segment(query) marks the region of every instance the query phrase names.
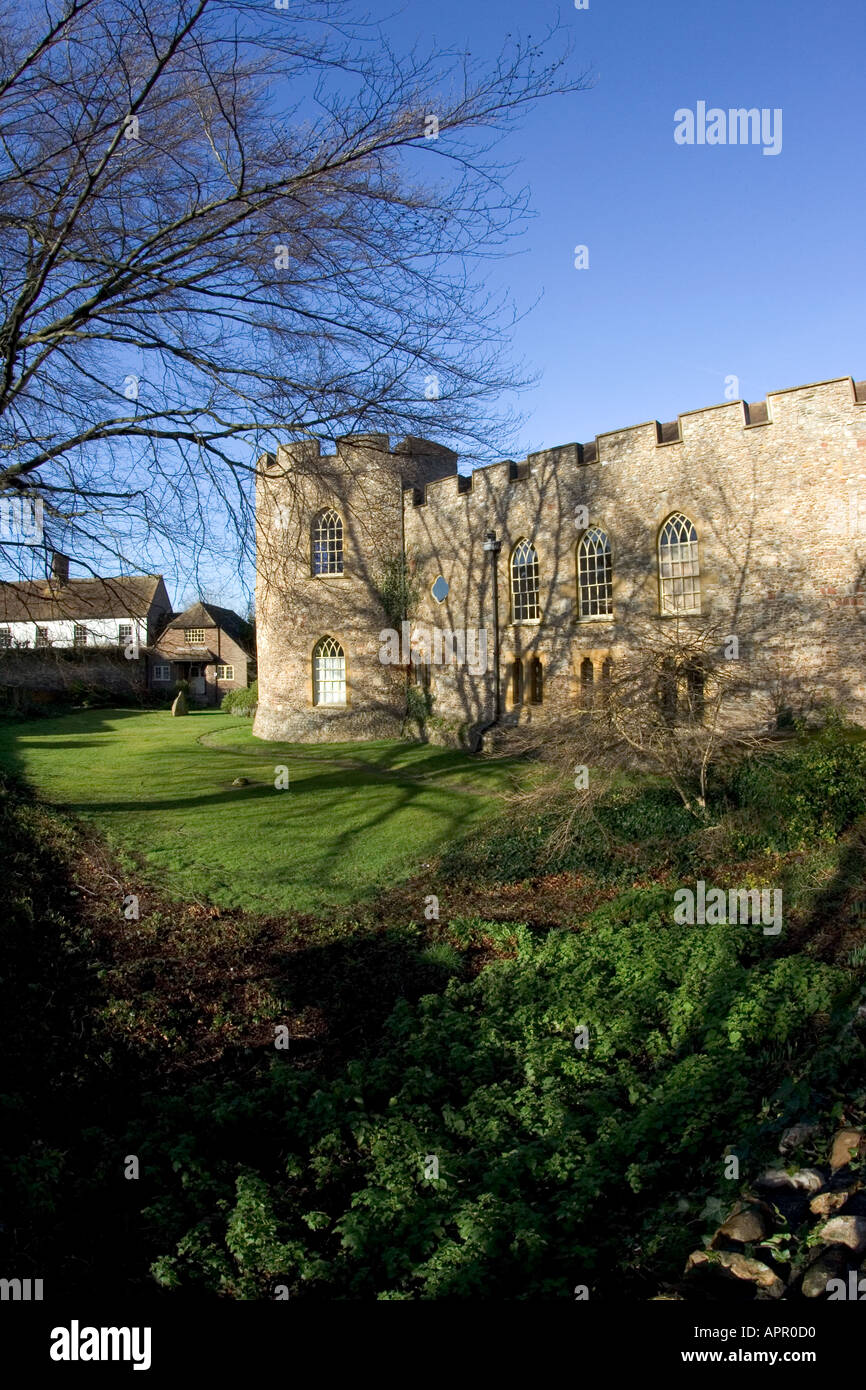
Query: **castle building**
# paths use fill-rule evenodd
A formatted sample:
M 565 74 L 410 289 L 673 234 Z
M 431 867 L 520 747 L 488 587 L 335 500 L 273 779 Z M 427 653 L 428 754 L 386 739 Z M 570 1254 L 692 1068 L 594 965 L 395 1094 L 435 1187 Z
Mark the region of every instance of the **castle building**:
M 392 449 L 384 434 L 352 435 L 338 440 L 336 454 L 322 454 L 315 439 L 292 443 L 260 459 L 257 476 L 258 737 L 303 741 L 368 739 L 399 736 L 407 709 L 407 677 L 424 691 L 434 737 L 475 747 L 483 731 L 578 714 L 603 695 L 620 662 L 667 624 L 717 632 L 739 660 L 748 723 L 767 728 L 781 708 L 804 709 L 829 699 L 866 723 L 866 383 L 840 378 L 772 393 L 761 403 L 735 401 L 682 414 L 673 423 L 650 422 L 460 474 L 454 453 L 427 441 L 406 438 Z M 400 582 L 408 574 L 408 614 L 400 612 Z

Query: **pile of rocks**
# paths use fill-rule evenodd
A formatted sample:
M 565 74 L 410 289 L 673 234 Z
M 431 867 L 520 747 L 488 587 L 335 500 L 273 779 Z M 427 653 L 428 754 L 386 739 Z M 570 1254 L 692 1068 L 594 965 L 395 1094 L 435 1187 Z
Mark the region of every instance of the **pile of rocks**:
M 835 1134 L 826 1164 L 813 1167 L 768 1168 L 737 1202 L 723 1224 L 718 1227 L 706 1249 L 693 1251 L 688 1260 L 679 1297 L 721 1299 L 866 1299 L 866 1170 L 860 1175 L 866 1153 L 866 1130 L 846 1127 Z M 779 1149 L 783 1157 L 800 1148 L 815 1132 L 815 1126 L 797 1125 L 783 1134 Z

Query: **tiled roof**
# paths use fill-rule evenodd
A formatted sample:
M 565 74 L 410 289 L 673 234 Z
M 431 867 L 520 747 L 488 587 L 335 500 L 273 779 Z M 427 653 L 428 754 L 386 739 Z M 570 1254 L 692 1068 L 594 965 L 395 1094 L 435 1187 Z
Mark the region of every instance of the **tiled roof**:
M 0 622 L 67 620 L 134 617 L 146 617 L 162 582 L 161 576 L 146 576 L 71 579 L 62 584 L 56 580 L 37 580 L 13 582 L 0 582 Z
M 156 655 L 166 660 L 182 661 L 187 662 L 221 663 L 226 660 L 204 645 L 194 646 L 188 645 L 176 646 L 164 644 L 157 642 L 150 650 Z
M 164 629 L 201 629 L 218 628 L 234 639 L 244 650 L 249 651 L 251 646 L 249 625 L 235 612 L 209 603 L 197 602 L 181 614 L 172 617 Z

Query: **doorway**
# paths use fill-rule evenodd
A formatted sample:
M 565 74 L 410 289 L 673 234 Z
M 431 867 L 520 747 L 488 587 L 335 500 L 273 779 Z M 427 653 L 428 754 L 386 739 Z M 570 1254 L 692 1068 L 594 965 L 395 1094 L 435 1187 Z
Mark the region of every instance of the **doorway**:
M 189 683 L 190 693 L 193 697 L 198 698 L 204 697 L 206 693 L 206 683 L 204 671 L 204 666 L 200 664 L 191 663 L 189 669 Z

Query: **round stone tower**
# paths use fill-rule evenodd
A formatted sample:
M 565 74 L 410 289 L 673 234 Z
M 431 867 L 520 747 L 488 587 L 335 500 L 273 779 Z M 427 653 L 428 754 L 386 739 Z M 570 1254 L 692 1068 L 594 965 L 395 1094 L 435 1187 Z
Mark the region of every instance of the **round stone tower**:
M 335 455 L 322 454 L 318 440 L 301 440 L 260 459 L 257 476 L 257 565 L 256 598 L 259 700 L 254 732 L 260 738 L 307 742 L 353 740 L 399 736 L 405 713 L 405 671 L 380 661 L 380 633 L 391 626 L 382 598 L 382 582 L 388 567 L 403 556 L 403 491 L 457 471 L 455 454 L 425 441 L 408 439 L 391 451 L 387 435 L 357 434 L 338 439 Z

